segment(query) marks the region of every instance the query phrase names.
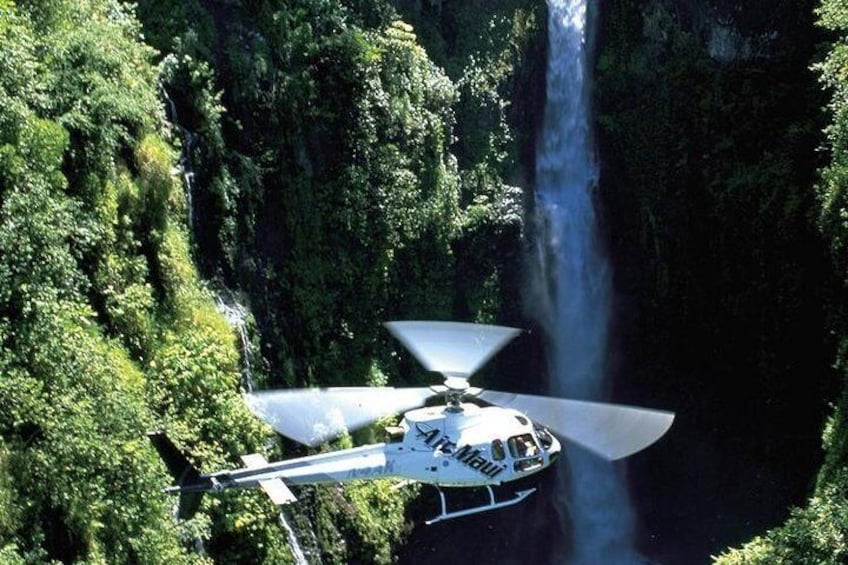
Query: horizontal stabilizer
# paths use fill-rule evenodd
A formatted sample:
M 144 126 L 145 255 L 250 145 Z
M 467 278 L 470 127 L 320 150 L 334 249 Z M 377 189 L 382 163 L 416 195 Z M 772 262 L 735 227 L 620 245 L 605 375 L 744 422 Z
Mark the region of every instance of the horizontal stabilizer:
M 275 505 L 283 505 L 291 503 L 297 500 L 295 496 L 280 478 L 276 478 L 274 479 L 260 480 L 259 483 L 261 487 Z
M 275 505 L 283 505 L 291 503 L 297 500 L 295 496 L 280 478 L 258 480 L 260 486 Z M 264 467 L 268 465 L 268 462 L 262 454 L 255 453 L 242 455 L 241 458 L 246 468 L 253 469 Z

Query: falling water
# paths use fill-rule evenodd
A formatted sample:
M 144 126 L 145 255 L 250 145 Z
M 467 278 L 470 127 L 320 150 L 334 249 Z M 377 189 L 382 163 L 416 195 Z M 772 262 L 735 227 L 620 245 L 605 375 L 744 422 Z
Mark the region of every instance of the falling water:
M 181 146 L 179 164 L 171 173 L 182 176 L 186 205 L 187 223 L 190 235 L 193 236 L 194 229 L 193 200 L 195 175 L 191 161 L 192 150 L 198 138 L 197 134 L 183 127 L 179 121 L 176 106 L 164 86 L 159 89 L 166 104 L 166 115 L 170 123 L 178 128 L 180 135 Z
M 588 96 L 587 55 L 587 0 L 549 0 L 549 58 L 547 72 L 547 99 L 542 137 L 537 156 L 536 231 L 530 298 L 534 313 L 547 334 L 551 394 L 558 396 L 598 400 L 603 397 L 610 311 L 610 266 L 599 245 L 595 210 L 592 195 L 597 184 L 598 170 L 591 138 Z M 620 468 L 576 448 L 570 448 L 559 470 L 557 504 L 563 541 L 554 558 L 557 563 L 634 563 L 642 561 L 632 547 L 633 517 Z
M 249 310 L 242 304 L 236 300 L 219 295 L 216 299 L 217 310 L 223 315 L 231 327 L 235 329 L 239 337 L 242 356 L 242 387 L 247 392 L 252 392 L 255 387 L 251 366 L 251 347 L 248 331 Z M 166 112 L 170 122 L 179 128 L 182 142 L 179 165 L 174 174 L 182 174 L 184 184 L 187 212 L 187 223 L 191 234 L 195 229 L 193 211 L 194 173 L 190 158 L 193 147 L 197 140 L 197 135 L 179 124 L 176 106 L 163 87 L 162 93 L 167 105 Z M 288 522 L 282 508 L 279 514 L 280 524 L 286 534 L 295 564 L 300 565 L 310 565 L 294 530 Z M 206 554 L 202 544 L 202 539 L 198 537 L 195 541 L 201 554 Z M 322 562 L 315 552 L 311 552 L 316 556 L 315 563 Z
M 225 318 L 230 326 L 236 330 L 239 336 L 242 353 L 242 385 L 247 392 L 252 392 L 255 387 L 251 367 L 251 346 L 248 334 L 247 321 L 249 313 L 247 308 L 236 300 L 226 300 L 221 296 L 216 296 L 216 308 Z
M 298 539 L 293 529 L 287 521 L 283 510 L 281 510 L 279 515 L 280 519 L 280 523 L 287 535 L 295 565 L 309 565 L 307 558 L 299 543 Z
M 180 156 L 180 165 L 182 172 L 184 182 L 186 203 L 187 223 L 189 227 L 189 231 L 192 235 L 195 229 L 194 220 L 194 206 L 193 199 L 195 174 L 191 162 L 191 154 L 193 147 L 197 140 L 197 134 L 193 132 L 183 129 L 182 134 L 183 144 Z

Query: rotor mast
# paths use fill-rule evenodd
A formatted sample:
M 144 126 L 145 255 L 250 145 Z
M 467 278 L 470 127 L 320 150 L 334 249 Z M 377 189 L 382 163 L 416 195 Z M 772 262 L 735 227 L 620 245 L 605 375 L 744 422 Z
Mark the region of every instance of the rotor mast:
M 446 411 L 453 412 L 462 412 L 462 400 L 469 396 L 475 397 L 481 393 L 482 389 L 470 386 L 466 376 L 460 376 L 444 373 L 445 379 L 444 384 L 440 385 L 432 385 L 431 390 L 437 394 L 441 394 L 446 405 Z

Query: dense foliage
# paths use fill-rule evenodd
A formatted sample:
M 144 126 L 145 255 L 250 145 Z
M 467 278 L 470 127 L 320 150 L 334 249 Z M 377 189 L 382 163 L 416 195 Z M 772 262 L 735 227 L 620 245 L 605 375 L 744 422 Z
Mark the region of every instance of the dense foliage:
M 232 330 L 215 310 L 211 296 L 197 277 L 187 243 L 184 190 L 173 173 L 177 153 L 169 145 L 152 49 L 139 41 L 140 28 L 129 9 L 109 1 L 15 3 L 5 0 L 0 3 L 0 337 L 0 551 L 3 562 L 60 561 L 64 562 L 159 563 L 206 562 L 208 558 L 281 562 L 290 556 L 270 504 L 257 497 L 208 502 L 198 520 L 174 526 L 169 500 L 160 491 L 170 481 L 146 439 L 145 432 L 161 425 L 211 467 L 233 462 L 237 454 L 260 448 L 266 432 L 250 418 L 238 395 L 239 359 Z M 224 548 L 214 544 L 223 536 L 229 541 Z M 208 543 L 205 553 L 188 550 Z
M 255 379 L 262 386 L 397 384 L 422 377 L 379 327 L 385 319 L 423 317 L 518 323 L 525 187 L 532 186 L 535 139 L 544 101 L 545 3 L 502 0 L 451 2 L 344 0 L 141 1 L 135 6 L 112 0 L 0 0 L 0 562 L 292 562 L 276 509 L 258 492 L 206 497 L 197 518 L 176 524 L 161 488 L 170 481 L 144 435 L 160 426 L 206 470 L 237 465 L 242 452 L 302 453 L 302 448 L 274 442 L 242 406 L 239 343 L 202 278 L 240 291 L 254 311 Z M 596 94 L 603 174 L 600 190 L 616 272 L 619 367 L 629 371 L 615 389 L 622 401 L 653 390 L 652 403 L 686 414 L 667 441 L 695 456 L 671 463 L 644 457 L 630 469 L 650 495 L 635 493 L 636 502 L 684 496 L 695 506 L 719 491 L 741 515 L 755 507 L 764 522 L 744 525 L 724 518 L 702 521 L 721 540 L 777 525 L 810 491 L 779 491 L 781 465 L 812 477 L 822 456 L 812 446 L 836 387 L 830 359 L 839 348 L 838 372 L 846 371 L 848 312 L 844 299 L 848 162 L 848 15 L 841 0 L 822 0 L 815 32 L 810 1 L 791 0 L 769 11 L 742 3 L 610 0 L 600 7 Z M 325 563 L 392 562 L 409 528 L 406 504 L 418 491 L 378 481 L 337 488 L 303 488 L 287 516 Z M 845 396 L 826 421 L 824 461 L 808 504 L 792 511 L 785 524 L 718 558 L 720 562 L 843 562 L 848 529 Z M 829 89 L 827 151 L 816 154 L 827 100 L 817 79 Z M 754 502 L 735 490 L 758 480 L 764 486 Z M 741 444 L 750 458 L 734 457 Z
M 515 316 L 516 300 L 501 300 L 502 281 L 519 245 L 522 191 L 503 182 L 502 178 L 525 179 L 514 133 L 519 115 L 507 116 L 513 89 L 528 87 L 531 77 L 517 77 L 522 63 L 539 53 L 543 16 L 513 2 L 485 3 L 484 11 L 508 33 L 501 39 L 470 42 L 449 49 L 454 58 L 441 60 L 449 74 L 435 65 L 393 6 L 385 1 L 353 2 L 279 1 L 208 7 L 198 2 L 140 2 L 139 11 L 154 44 L 165 54 L 166 88 L 177 112 L 175 118 L 186 131 L 188 157 L 195 170 L 194 208 L 203 219 L 196 222 L 198 258 L 204 272 L 249 291 L 274 378 L 288 384 L 357 382 L 367 378 L 374 346 L 385 338 L 378 323 L 394 317 L 489 318 Z M 448 6 L 438 13 L 412 9 L 402 14 L 420 27 L 452 13 Z M 457 17 L 478 18 L 460 37 L 478 37 L 489 21 L 463 7 Z
M 414 363 L 397 356 L 379 322 L 395 318 L 501 320 L 520 315 L 515 282 L 522 234 L 522 190 L 504 182 L 527 184 L 527 147 L 533 145 L 526 123 L 538 120 L 527 107 L 509 108 L 516 93 L 539 88 L 545 5 L 537 1 L 531 10 L 521 2 L 488 2 L 458 7 L 414 6 L 377 0 L 335 3 L 317 0 L 223 3 L 141 1 L 137 9 L 149 40 L 161 52 L 164 88 L 183 141 L 184 167 L 192 169 L 191 205 L 197 260 L 206 275 L 243 290 L 252 306 L 267 367 L 265 380 L 273 386 L 380 384 L 413 379 Z M 390 548 L 404 533 L 403 503 L 387 506 L 381 501 L 401 502 L 412 490 L 389 495 L 387 485 L 376 484 L 343 491 L 314 490 L 306 515 L 296 515 L 296 522 L 310 521 L 325 561 L 392 560 Z M 444 18 L 456 18 L 465 28 L 455 36 L 456 45 L 433 48 L 440 34 L 431 28 Z M 493 22 L 505 35 L 486 35 Z
M 174 525 L 169 499 L 159 492 L 170 480 L 144 437 L 146 431 L 161 426 L 205 470 L 236 465 L 239 453 L 270 450 L 267 433 L 245 410 L 240 398 L 240 361 L 236 338 L 195 269 L 222 285 L 242 288 L 254 309 L 264 372 L 255 378 L 275 384 L 382 384 L 400 368 L 405 379 L 412 365 L 392 354 L 378 323 L 392 317 L 491 319 L 516 315 L 517 301 L 502 298 L 504 287 L 515 293 L 515 255 L 520 248 L 522 190 L 503 182 L 525 184 L 529 137 L 520 125 L 529 108 L 510 109 L 510 97 L 540 84 L 524 63 L 541 59 L 543 4 L 528 9 L 517 2 L 486 3 L 487 19 L 463 8 L 455 12 L 401 5 L 403 16 L 423 23 L 451 14 L 468 27 L 453 46 L 444 47 L 438 67 L 394 6 L 381 0 L 338 3 L 321 0 L 246 1 L 233 3 L 141 2 L 137 7 L 112 0 L 39 2 L 0 0 L 0 559 L 4 562 L 290 562 L 287 538 L 269 501 L 255 492 L 206 497 L 197 518 Z M 389 562 L 405 531 L 405 502 L 417 491 L 376 482 L 343 489 L 304 489 L 292 522 L 312 530 L 325 562 Z M 492 22 L 507 32 L 502 39 L 468 41 Z
M 830 36 L 815 28 L 812 2 L 794 1 L 772 6 L 720 1 L 708 2 L 608 2 L 602 11 L 596 85 L 603 166 L 601 192 L 608 213 L 619 297 L 619 332 L 627 374 L 619 389 L 623 397 L 651 389 L 663 405 L 672 405 L 684 417 L 676 422 L 675 451 L 695 454 L 689 460 L 637 462 L 630 470 L 649 486 L 636 491 L 637 504 L 662 507 L 673 519 L 650 513 L 645 519 L 644 530 L 671 533 L 675 541 L 643 542 L 647 552 L 664 552 L 669 560 L 723 551 L 719 540 L 741 540 L 787 520 L 787 506 L 802 504 L 811 494 L 808 482 L 819 472 L 817 485 L 806 508 L 793 510 L 785 525 L 718 559 L 725 563 L 843 562 L 845 532 L 843 406 L 837 407 L 827 426 L 824 456 L 818 442 L 830 401 L 839 396 L 840 380 L 830 364 L 845 331 L 843 222 L 842 207 L 844 146 L 845 2 L 823 2 L 817 14 Z M 825 124 L 821 110 L 826 104 L 815 70 L 830 90 L 833 123 L 827 128 L 829 165 L 817 150 Z M 708 536 L 675 526 L 697 520 Z M 665 491 L 689 501 L 686 509 L 672 500 L 662 503 Z M 793 485 L 781 475 L 784 469 L 799 480 Z M 837 40 L 824 49 L 822 39 Z
M 753 540 L 740 548 L 723 553 L 715 562 L 723 564 L 793 562 L 832 564 L 844 563 L 848 558 L 848 446 L 848 393 L 843 392 L 842 398 L 834 408 L 825 428 L 823 443 L 826 455 L 824 463 L 818 474 L 814 491 L 806 506 L 794 509 L 785 524 Z M 820 212 L 819 221 L 822 231 L 830 245 L 834 266 L 845 292 L 846 247 L 848 204 L 845 199 L 848 188 L 848 7 L 840 0 L 824 0 L 818 10 L 819 24 L 833 33 L 833 40 L 824 59 L 815 66 L 830 93 L 831 123 L 826 130 L 829 162 L 823 169 L 818 189 Z M 843 375 L 848 368 L 848 327 L 846 323 L 847 305 L 843 299 L 837 303 L 833 329 L 840 337 L 838 368 Z

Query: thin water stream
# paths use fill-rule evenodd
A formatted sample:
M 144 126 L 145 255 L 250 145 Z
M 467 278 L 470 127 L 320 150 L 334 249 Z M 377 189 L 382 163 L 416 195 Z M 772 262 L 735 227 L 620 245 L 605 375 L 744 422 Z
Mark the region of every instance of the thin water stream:
M 251 357 L 251 345 L 248 333 L 248 322 L 249 312 L 248 308 L 236 300 L 227 299 L 219 295 L 216 299 L 216 307 L 238 334 L 241 347 L 242 367 L 242 386 L 246 392 L 252 392 L 255 387 L 250 361 Z M 284 511 L 281 507 L 279 514 L 279 521 L 287 537 L 294 561 L 296 565 L 311 565 L 305 553 L 300 544 L 297 534 L 288 522 Z

